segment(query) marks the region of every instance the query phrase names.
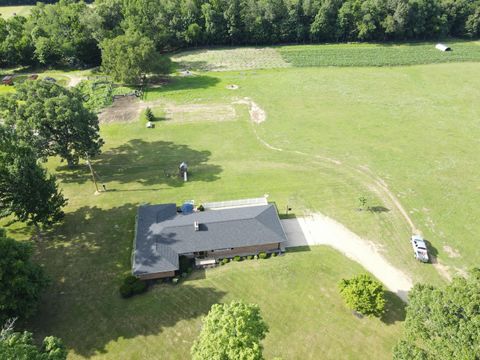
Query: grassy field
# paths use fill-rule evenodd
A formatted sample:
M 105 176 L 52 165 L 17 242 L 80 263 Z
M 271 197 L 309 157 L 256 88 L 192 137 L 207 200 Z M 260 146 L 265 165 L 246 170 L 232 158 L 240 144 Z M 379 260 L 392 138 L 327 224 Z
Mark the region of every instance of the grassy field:
M 384 204 L 360 182 L 355 181 L 351 174 L 340 175 L 333 165 L 307 161 L 300 155 L 272 152 L 255 139 L 245 106 L 237 106 L 237 121 L 181 123 L 157 123 L 156 129 L 146 129 L 142 123 L 114 124 L 102 126 L 102 134 L 106 141 L 105 152 L 95 161 L 95 169 L 110 191 L 96 197 L 85 165 L 72 172 L 53 158 L 48 167 L 56 172 L 66 196 L 70 199 L 64 223 L 56 228 L 39 243 L 37 257 L 54 280 L 37 317 L 30 324 L 39 336 L 50 334 L 62 335 L 71 350 L 71 358 L 87 358 L 96 354 L 100 358 L 141 358 L 145 352 L 155 351 L 170 354 L 165 358 L 183 359 L 198 331 L 199 318 L 212 303 L 242 296 L 259 302 L 268 315 L 272 330 L 266 351 L 273 355 L 279 348 L 278 342 L 284 322 L 274 305 L 290 291 L 284 288 L 274 297 L 271 287 L 245 290 L 246 286 L 233 286 L 241 272 L 234 269 L 222 279 L 195 293 L 161 287 L 126 305 L 117 292 L 121 277 L 128 272 L 136 206 L 147 201 L 153 203 L 194 199 L 198 202 L 258 196 L 268 193 L 282 211 L 288 202 L 299 215 L 308 208 L 319 209 L 330 215 L 350 219 L 368 233 L 375 234 L 400 231 L 407 236 L 408 230 L 394 212 L 380 213 L 359 212 L 355 210 L 357 194 L 371 194 L 370 199 L 377 204 Z M 336 255 L 324 262 L 320 253 L 314 262 L 325 267 L 325 274 L 318 273 L 319 283 L 307 280 L 309 272 L 299 272 L 289 266 L 283 271 L 292 272 L 289 284 L 296 281 L 307 298 L 299 297 L 296 304 L 288 296 L 284 306 L 300 310 L 304 304 L 319 298 L 320 291 L 328 295 L 324 302 L 333 306 L 323 315 L 343 319 L 331 324 L 332 330 L 325 331 L 311 328 L 317 323 L 311 319 L 309 337 L 333 359 L 345 351 L 353 358 L 353 348 L 346 350 L 344 343 L 363 351 L 363 344 L 370 342 L 380 358 L 389 358 L 391 346 L 398 336 L 399 328 L 368 321 L 357 323 L 335 298 L 337 275 L 328 286 L 320 285 L 321 279 L 336 273 L 360 272 L 360 268 Z M 178 79 L 165 90 L 158 88 L 147 95 L 151 99 L 160 97 L 176 103 L 200 102 L 207 105 L 213 101 L 230 103 L 238 94 L 224 88 L 231 78 L 214 79 L 207 77 Z M 281 348 L 285 359 L 294 358 L 294 352 L 315 358 L 301 341 Z M 164 173 L 175 173 L 179 162 L 187 160 L 191 171 L 190 181 L 186 184 Z M 289 324 L 292 336 L 302 337 L 305 324 L 303 314 L 298 321 Z M 410 261 L 419 278 L 435 278 L 435 272 L 429 267 L 424 275 L 420 265 Z M 28 238 L 31 233 L 21 226 L 13 226 L 9 232 L 17 238 Z M 350 342 L 331 339 L 329 333 L 344 333 L 344 326 L 349 326 Z M 296 254 L 292 261 L 307 265 L 310 252 Z M 255 281 L 262 285 L 274 277 L 274 272 L 266 272 Z M 194 298 L 194 311 L 188 305 L 182 310 L 181 302 Z M 185 318 L 176 312 L 188 310 L 197 315 Z M 255 283 L 251 278 L 246 278 L 245 284 Z M 223 268 L 206 274 L 222 273 Z M 308 295 L 309 286 L 315 290 Z M 407 250 L 405 259 L 411 260 Z M 133 355 L 141 348 L 141 355 Z M 161 305 L 154 307 L 160 298 Z
M 454 50 L 450 52 L 441 52 L 435 48 L 435 42 L 401 43 L 382 44 L 360 43 L 321 45 L 301 45 L 272 47 L 200 49 L 181 52 L 172 56 L 172 60 L 177 64 L 179 68 L 200 71 L 223 71 L 265 69 L 272 68 L 338 66 L 344 67 L 383 66 L 392 66 L 460 62 L 480 62 L 480 41 L 461 41 L 452 39 L 446 43 Z
M 353 318 L 338 299 L 336 284 L 341 277 L 360 272 L 360 268 L 333 251 L 320 247 L 261 262 L 242 262 L 196 274 L 178 287 L 162 285 L 131 301 L 120 300 L 117 292 L 122 276 L 128 273 L 136 207 L 141 203 L 180 202 L 188 198 L 201 202 L 268 195 L 282 213 L 288 204 L 298 216 L 310 211 L 319 211 L 345 224 L 350 230 L 380 245 L 385 256 L 415 280 L 436 283 L 443 281 L 432 266 L 414 262 L 409 241 L 410 228 L 393 204 L 357 166 L 363 165 L 385 180 L 391 191 L 397 195 L 418 228 L 423 231 L 441 262 L 451 267 L 451 274 L 479 263 L 480 252 L 474 241 L 480 230 L 479 190 L 480 108 L 480 63 L 456 63 L 417 66 L 372 68 L 297 67 L 251 71 L 209 72 L 190 77 L 177 77 L 167 86 L 150 89 L 145 101 L 155 101 L 155 115 L 164 118 L 166 105 L 233 106 L 236 116 L 229 122 L 206 116 L 192 122 L 157 121 L 155 129 L 146 129 L 143 122 L 103 124 L 101 131 L 106 143 L 103 154 L 95 160 L 95 168 L 109 192 L 96 196 L 85 164 L 72 172 L 56 159 L 49 160 L 48 168 L 57 175 L 69 203 L 65 221 L 37 243 L 37 257 L 54 281 L 31 325 L 39 336 L 50 334 L 64 337 L 73 358 L 141 359 L 146 358 L 184 359 L 199 330 L 200 318 L 213 303 L 239 298 L 259 303 L 271 330 L 265 342 L 266 358 L 318 358 L 319 352 L 326 358 L 390 358 L 390 348 L 399 336 L 403 309 L 395 302 L 395 311 L 382 321 Z M 254 101 L 267 113 L 267 121 L 257 125 L 250 122 L 247 106 L 235 103 L 246 96 Z M 192 172 L 187 184 L 172 175 L 181 161 L 187 161 Z M 32 230 L 17 223 L 9 228 L 9 234 L 19 239 L 29 239 Z M 359 196 L 365 196 L 370 206 L 382 211 L 357 211 Z M 229 84 L 239 85 L 238 90 L 227 90 Z
M 0 6 L 0 16 L 4 18 L 8 18 L 13 16 L 15 15 L 26 16 L 30 13 L 30 9 L 34 6 L 30 6 L 26 5 L 27 6 Z
M 403 306 L 396 297 L 389 294 L 390 307 L 383 319 L 358 319 L 344 306 L 338 294 L 337 285 L 340 279 L 362 272 L 361 268 L 334 251 L 324 247 L 314 247 L 311 251 L 288 253 L 285 257 L 232 263 L 222 267 L 202 272 L 195 272 L 189 279 L 177 286 L 166 284 L 154 286 L 146 295 L 127 300 L 121 299 L 117 294 L 117 287 L 108 278 L 117 271 L 114 261 L 108 261 L 109 272 L 102 266 L 100 271 L 84 272 L 73 269 L 74 264 L 68 267 L 64 284 L 60 287 L 63 292 L 49 298 L 49 310 L 37 325 L 42 332 L 53 324 L 57 333 L 61 333 L 71 349 L 70 359 L 90 358 L 95 359 L 187 359 L 192 342 L 199 332 L 201 317 L 205 315 L 212 304 L 237 299 L 259 304 L 264 318 L 269 325 L 270 331 L 264 342 L 266 358 L 280 356 L 284 359 L 317 359 L 320 352 L 324 359 L 356 359 L 370 356 L 376 359 L 388 359 L 392 348 L 401 331 L 404 314 Z M 90 258 L 91 266 L 99 267 L 94 255 L 104 258 L 113 255 L 128 258 L 128 248 L 111 243 L 96 250 L 79 247 L 66 252 L 69 259 L 82 253 Z M 65 249 L 49 249 L 48 254 L 64 253 Z M 119 215 L 125 208 L 107 212 L 110 216 Z M 78 275 L 75 284 L 68 277 L 73 271 Z M 90 286 L 95 281 L 103 285 L 95 287 L 95 293 Z M 93 211 L 91 216 L 100 216 L 100 212 Z M 72 299 L 66 305 L 65 299 Z

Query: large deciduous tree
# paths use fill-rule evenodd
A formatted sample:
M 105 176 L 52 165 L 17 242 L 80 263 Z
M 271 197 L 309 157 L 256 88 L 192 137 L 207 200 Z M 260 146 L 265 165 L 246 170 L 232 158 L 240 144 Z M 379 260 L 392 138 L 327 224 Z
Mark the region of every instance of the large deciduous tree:
M 58 156 L 67 161 L 70 167 L 77 164 L 80 158 L 90 157 L 99 154 L 103 141 L 99 135 L 99 127 L 97 115 L 85 108 L 81 93 L 75 90 L 69 90 L 58 85 L 45 81 L 28 81 L 17 87 L 17 92 L 8 98 L 0 99 L 0 109 L 7 125 L 15 128 L 19 138 L 27 141 L 36 151 L 39 157 Z
M 384 290 L 382 284 L 367 274 L 361 274 L 350 279 L 342 279 L 339 285 L 341 295 L 348 307 L 364 315 L 371 316 L 380 316 L 383 314 L 385 306 Z
M 21 16 L 15 16 L 7 20 L 0 17 L 0 66 L 14 66 L 20 64 L 28 64 L 32 63 L 33 49 L 31 38 L 24 28 L 27 19 Z
M 260 341 L 264 339 L 268 331 L 268 327 L 261 317 L 258 305 L 248 304 L 238 301 L 234 301 L 228 304 L 217 304 L 213 305 L 208 315 L 204 318 L 201 332 L 198 339 L 194 343 L 191 352 L 193 360 L 213 359 L 234 360 L 258 360 L 263 359 Z
M 41 64 L 50 65 L 62 64 L 69 65 L 74 65 L 78 63 L 97 64 L 99 59 L 99 50 L 90 27 L 87 21 L 89 13 L 93 12 L 83 1 L 65 0 L 60 0 L 58 3 L 47 5 L 40 3 L 33 8 L 26 25 L 25 25 L 31 36 L 35 50 L 35 57 Z
M 405 336 L 397 345 L 394 350 L 394 360 L 427 359 L 449 360 L 454 359 L 480 359 L 480 268 L 472 270 L 467 278 L 457 277 L 450 283 L 442 287 L 437 287 L 419 284 L 415 285 L 409 294 L 409 303 L 406 309 Z
M 0 218 L 13 215 L 17 220 L 33 224 L 38 230 L 40 225 L 47 226 L 51 225 L 62 219 L 64 215 L 62 208 L 67 202 L 59 190 L 54 176 L 49 176 L 46 170 L 41 167 L 34 151 L 14 134 L 11 128 L 0 126 Z
M 4 328 L 0 330 L 0 358 L 7 360 L 13 359 L 32 360 L 65 360 L 67 356 L 67 351 L 61 339 L 51 336 L 45 337 L 40 348 L 37 347 L 33 338 L 33 334 L 26 332 L 14 332 L 11 325 L 7 324 Z
M 104 71 L 113 77 L 116 81 L 127 84 L 132 84 L 139 83 L 144 75 L 151 73 L 165 72 L 168 68 L 168 62 L 166 58 L 161 56 L 156 50 L 153 41 L 137 33 L 131 33 L 116 37 L 112 39 L 106 39 L 101 43 L 102 53 L 102 67 Z
M 31 262 L 32 248 L 30 244 L 26 242 L 20 242 L 7 237 L 4 229 L 0 228 L 0 315 L 0 324 L 8 319 L 17 317 L 22 319 L 27 318 L 33 314 L 36 310 L 38 301 L 41 294 L 48 282 L 46 277 L 41 267 Z

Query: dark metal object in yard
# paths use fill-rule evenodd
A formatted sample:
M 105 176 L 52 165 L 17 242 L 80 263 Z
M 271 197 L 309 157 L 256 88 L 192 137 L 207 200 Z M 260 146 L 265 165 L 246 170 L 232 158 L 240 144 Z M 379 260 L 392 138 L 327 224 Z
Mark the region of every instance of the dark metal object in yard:
M 360 313 L 354 310 L 352 313 L 353 313 L 353 315 L 360 319 L 363 319 L 364 316 Z
M 5 76 L 2 80 L 2 83 L 5 85 L 13 85 L 13 75 L 9 75 Z
M 179 167 L 179 176 L 184 179 L 185 183 L 187 180 L 187 176 L 188 166 L 186 162 L 182 162 Z

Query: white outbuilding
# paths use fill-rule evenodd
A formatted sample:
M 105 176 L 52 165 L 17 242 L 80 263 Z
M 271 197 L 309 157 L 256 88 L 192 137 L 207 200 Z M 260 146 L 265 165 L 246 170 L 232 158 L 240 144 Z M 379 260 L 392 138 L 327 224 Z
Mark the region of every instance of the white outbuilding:
M 451 51 L 451 48 L 444 44 L 439 43 L 436 45 L 436 49 L 437 49 L 444 52 L 449 51 Z

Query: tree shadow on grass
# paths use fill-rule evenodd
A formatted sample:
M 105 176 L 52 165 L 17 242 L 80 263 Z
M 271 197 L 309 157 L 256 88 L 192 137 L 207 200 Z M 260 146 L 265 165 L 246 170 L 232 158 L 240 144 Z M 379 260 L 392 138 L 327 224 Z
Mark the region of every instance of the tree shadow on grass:
M 370 212 L 375 213 L 379 213 L 388 212 L 391 210 L 383 206 L 369 206 L 367 210 Z
M 132 339 L 139 336 L 157 335 L 183 320 L 198 319 L 207 313 L 212 305 L 221 301 L 225 293 L 214 288 L 194 286 L 195 280 L 201 278 L 202 274 L 192 274 L 190 279 L 177 285 L 169 284 L 159 284 L 152 287 L 144 294 L 128 299 L 121 299 L 118 290 L 124 276 L 130 272 L 131 264 L 130 260 L 134 231 L 137 204 L 127 204 L 109 209 L 85 206 L 67 214 L 63 223 L 50 230 L 43 241 L 37 243 L 36 259 L 45 269 L 52 281 L 41 302 L 38 314 L 26 324 L 40 338 L 50 334 L 61 337 L 73 353 L 86 357 L 105 352 L 108 345 L 121 339 Z M 182 327 L 177 331 L 182 333 Z
M 184 181 L 179 175 L 178 168 L 181 162 L 185 161 L 189 165 L 188 181 L 196 181 L 209 182 L 217 180 L 222 169 L 219 165 L 208 164 L 212 152 L 205 150 L 201 151 L 192 149 L 188 146 L 165 141 L 146 142 L 140 139 L 134 139 L 125 144 L 107 151 L 100 155 L 93 163 L 93 167 L 101 183 L 114 181 L 122 184 L 135 182 L 145 186 L 165 184 L 174 187 L 184 186 Z M 64 183 L 84 183 L 91 180 L 90 173 L 86 165 L 82 165 L 75 169 L 69 169 L 65 166 L 58 167 L 56 176 Z
M 171 77 L 171 82 L 164 86 L 159 87 L 155 87 L 147 89 L 147 97 L 156 95 L 161 94 L 165 92 L 169 92 L 182 90 L 199 89 L 203 89 L 214 86 L 220 82 L 218 78 L 210 76 L 198 75 L 193 75 L 188 76 L 179 76 Z
M 381 318 L 382 322 L 389 325 L 395 324 L 397 322 L 405 320 L 406 312 L 406 304 L 394 293 L 390 291 L 385 291 L 385 299 L 386 301 L 385 312 Z

